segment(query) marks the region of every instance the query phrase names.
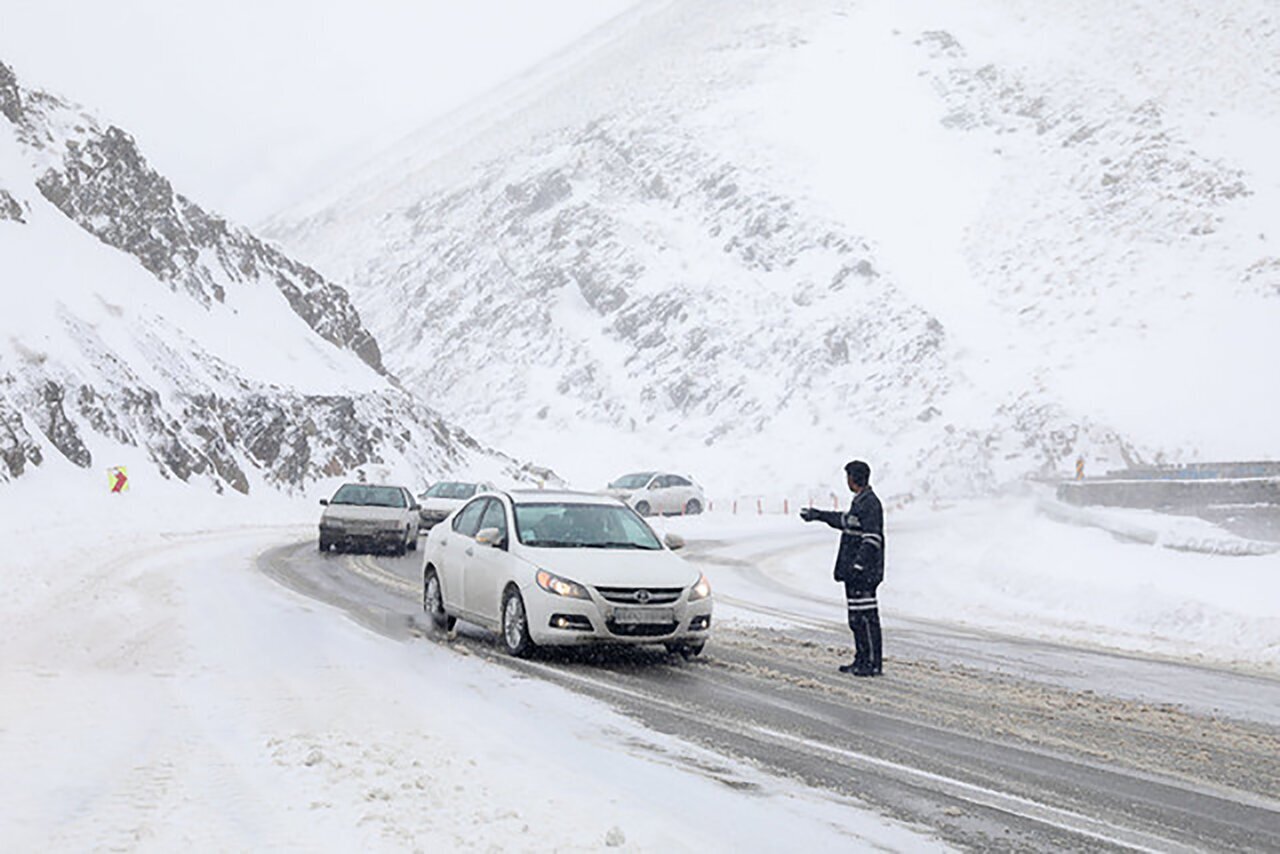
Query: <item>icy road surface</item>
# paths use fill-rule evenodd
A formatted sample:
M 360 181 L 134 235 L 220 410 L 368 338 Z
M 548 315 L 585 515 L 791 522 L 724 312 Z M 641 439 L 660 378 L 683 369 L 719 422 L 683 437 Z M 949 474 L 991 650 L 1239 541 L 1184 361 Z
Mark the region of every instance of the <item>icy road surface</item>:
M 465 626 L 452 638 L 437 634 L 421 618 L 421 557 L 318 554 L 312 541 L 271 549 L 260 557 L 262 571 L 294 589 L 335 606 L 369 628 L 395 638 L 417 638 L 604 701 L 661 733 L 839 796 L 855 798 L 895 819 L 929 828 L 946 842 L 971 849 L 1116 850 L 1280 850 L 1280 681 L 1230 671 L 1025 640 L 886 615 L 886 675 L 876 680 L 853 680 L 834 669 L 849 656 L 848 634 L 831 602 L 790 587 L 769 574 L 775 562 L 816 545 L 812 533 L 785 540 L 764 537 L 751 542 L 692 542 L 685 556 L 705 566 L 718 585 L 718 625 L 704 655 L 689 664 L 659 652 L 550 653 L 526 662 L 504 655 L 487 632 Z

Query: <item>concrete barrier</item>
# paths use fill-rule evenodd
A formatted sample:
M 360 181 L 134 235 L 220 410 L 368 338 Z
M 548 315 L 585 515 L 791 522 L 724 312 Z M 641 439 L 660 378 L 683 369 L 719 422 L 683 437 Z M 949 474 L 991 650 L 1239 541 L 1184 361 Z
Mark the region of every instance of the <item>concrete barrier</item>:
M 1280 505 L 1280 477 L 1262 477 L 1258 478 L 1176 479 L 1107 479 L 1064 482 L 1057 486 L 1057 496 L 1062 501 L 1079 506 L 1095 505 L 1165 510 L 1227 505 Z

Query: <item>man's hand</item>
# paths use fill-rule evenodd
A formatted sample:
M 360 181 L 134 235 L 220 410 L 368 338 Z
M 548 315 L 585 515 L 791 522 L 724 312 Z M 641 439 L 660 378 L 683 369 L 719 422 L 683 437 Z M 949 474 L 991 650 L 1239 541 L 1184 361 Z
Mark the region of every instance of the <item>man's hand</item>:
M 801 519 L 806 522 L 813 521 L 818 518 L 818 511 L 812 507 L 805 507 L 800 510 L 799 513 Z

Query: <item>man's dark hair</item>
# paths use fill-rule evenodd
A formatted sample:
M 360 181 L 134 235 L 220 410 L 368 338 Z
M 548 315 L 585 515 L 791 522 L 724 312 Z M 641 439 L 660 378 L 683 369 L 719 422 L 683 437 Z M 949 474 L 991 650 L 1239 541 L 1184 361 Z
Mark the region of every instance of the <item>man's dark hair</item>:
M 859 460 L 855 460 L 845 464 L 845 471 L 852 479 L 855 484 L 860 487 L 866 487 L 869 483 L 871 471 L 870 467 L 866 462 Z

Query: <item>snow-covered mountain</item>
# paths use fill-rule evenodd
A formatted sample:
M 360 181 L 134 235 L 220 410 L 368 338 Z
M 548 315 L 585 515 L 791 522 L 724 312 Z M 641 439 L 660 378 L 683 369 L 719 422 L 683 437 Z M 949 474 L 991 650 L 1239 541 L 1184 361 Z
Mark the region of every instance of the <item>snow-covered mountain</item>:
M 129 134 L 48 93 L 21 85 L 10 68 L 0 63 L 0 419 L 0 480 L 14 479 L 50 463 L 90 470 L 129 463 L 172 478 L 246 493 L 258 482 L 293 491 L 319 479 L 363 474 L 403 478 L 412 483 L 467 468 L 517 475 L 519 465 L 493 452 L 403 390 L 383 366 L 379 347 L 343 289 L 239 227 L 232 225 L 180 194 L 148 163 Z
M 345 188 L 272 223 L 267 232 L 350 289 L 394 373 L 489 440 L 536 455 L 576 476 L 594 478 L 637 464 L 695 467 L 727 488 L 765 490 L 831 481 L 834 465 L 855 454 L 874 460 L 898 491 L 968 491 L 1034 472 L 1067 472 L 1078 454 L 1095 470 L 1130 459 L 1276 455 L 1274 384 L 1259 369 L 1280 362 L 1279 171 L 1270 152 L 1280 135 L 1279 19 L 1263 0 L 1233 0 L 1206 13 L 1197 3 L 1075 4 L 1061 8 L 1018 2 L 761 2 L 648 5 L 510 92 L 398 147 Z

